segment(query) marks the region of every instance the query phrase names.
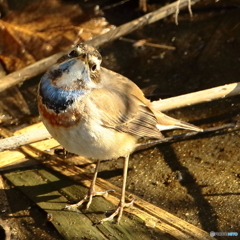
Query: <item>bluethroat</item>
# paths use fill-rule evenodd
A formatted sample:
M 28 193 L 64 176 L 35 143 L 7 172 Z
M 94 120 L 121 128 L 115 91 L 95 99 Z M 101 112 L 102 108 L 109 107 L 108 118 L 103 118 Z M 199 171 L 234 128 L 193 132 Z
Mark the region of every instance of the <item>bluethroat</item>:
M 125 190 L 129 157 L 134 150 L 139 139 L 143 137 L 158 139 L 164 138 L 160 131 L 169 129 L 180 128 L 198 131 L 203 130 L 193 125 L 170 117 L 164 114 L 157 109 L 157 105 L 145 98 L 144 94 L 137 85 L 127 78 L 105 68 L 101 67 L 102 58 L 99 52 L 94 48 L 85 44 L 78 44 L 69 54 L 62 57 L 45 73 L 41 79 L 38 91 L 38 105 L 40 115 L 44 124 L 52 136 L 69 152 L 89 158 L 97 160 L 96 167 L 92 183 L 87 195 L 79 203 L 66 207 L 68 208 L 80 206 L 82 203 L 87 202 L 87 208 L 90 206 L 93 196 L 104 194 L 95 191 L 95 183 L 101 160 L 109 160 L 124 157 L 124 162 L 123 181 L 121 197 L 118 207 L 110 216 L 103 219 L 100 223 L 116 218 L 119 223 L 123 212 L 123 208 L 129 204 L 125 202 Z

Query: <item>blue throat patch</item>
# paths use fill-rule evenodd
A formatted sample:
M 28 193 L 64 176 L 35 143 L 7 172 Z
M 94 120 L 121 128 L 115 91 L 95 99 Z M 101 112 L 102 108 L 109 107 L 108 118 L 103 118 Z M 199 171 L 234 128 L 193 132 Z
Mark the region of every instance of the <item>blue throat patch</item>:
M 48 109 L 51 109 L 58 114 L 62 111 L 66 110 L 67 108 L 73 104 L 73 103 L 79 96 L 84 94 L 85 90 L 64 90 L 53 86 L 47 74 L 46 74 L 42 77 L 39 88 L 39 93 L 42 98 L 43 105 L 44 103 Z

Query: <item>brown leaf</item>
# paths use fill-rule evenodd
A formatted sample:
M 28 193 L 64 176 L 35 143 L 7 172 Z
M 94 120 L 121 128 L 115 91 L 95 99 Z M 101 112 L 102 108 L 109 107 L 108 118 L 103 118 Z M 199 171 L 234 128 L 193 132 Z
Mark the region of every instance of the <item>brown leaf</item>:
M 7 16 L 2 20 L 0 20 L 0 49 L 2 49 L 2 55 L 0 55 L 0 59 L 5 67 L 7 72 L 11 72 L 30 64 L 37 60 L 41 59 L 63 50 L 77 43 L 93 38 L 94 36 L 102 34 L 114 27 L 108 24 L 108 22 L 102 17 L 100 12 L 84 13 L 78 5 L 63 3 L 58 0 L 41 0 L 33 3 L 23 10 L 9 12 Z
M 25 100 L 18 88 L 19 87 L 15 86 L 5 91 L 0 93 L 0 100 L 1 98 L 0 105 L 0 124 L 6 122 L 8 126 L 8 124 L 15 123 L 20 119 L 30 114 L 30 111 L 28 105 Z

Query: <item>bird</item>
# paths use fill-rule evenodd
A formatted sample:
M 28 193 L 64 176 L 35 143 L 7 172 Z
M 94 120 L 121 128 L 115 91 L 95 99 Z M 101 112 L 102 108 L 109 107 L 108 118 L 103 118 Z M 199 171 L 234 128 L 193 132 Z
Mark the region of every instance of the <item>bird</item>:
M 41 79 L 38 88 L 37 98 L 39 113 L 43 123 L 53 138 L 57 140 L 67 151 L 96 161 L 96 166 L 91 185 L 85 197 L 77 203 L 65 207 L 68 209 L 72 207 L 79 207 L 85 202 L 87 203 L 86 208 L 88 209 L 94 196 L 108 194 L 108 191 L 104 192 L 98 192 L 94 190 L 100 163 L 103 160 L 107 160 L 123 158 L 124 159 L 122 188 L 120 201 L 115 211 L 109 216 L 102 219 L 99 223 L 116 220 L 118 224 L 122 216 L 124 207 L 128 207 L 131 203 L 125 203 L 125 194 L 129 157 L 136 147 L 140 138 L 157 139 L 165 138 L 160 131 L 179 128 L 197 131 L 202 131 L 202 129 L 189 123 L 178 120 L 168 116 L 158 110 L 156 102 L 152 102 L 145 97 L 141 89 L 133 82 L 129 79 L 119 74 L 105 68 L 101 66 L 102 57 L 97 49 L 84 43 L 79 43 L 69 51 L 69 53 L 63 56 L 52 66 L 48 69 Z

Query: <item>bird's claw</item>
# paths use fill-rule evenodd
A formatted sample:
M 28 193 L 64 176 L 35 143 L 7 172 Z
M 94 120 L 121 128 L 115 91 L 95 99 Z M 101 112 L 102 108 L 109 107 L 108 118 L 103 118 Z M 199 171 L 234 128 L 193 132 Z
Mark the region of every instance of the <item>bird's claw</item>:
M 122 203 L 120 202 L 116 210 L 114 211 L 113 212 L 109 217 L 104 218 L 98 222 L 93 224 L 94 225 L 98 225 L 103 223 L 107 221 L 113 221 L 116 216 L 117 216 L 116 223 L 119 224 L 121 218 L 123 213 L 123 209 L 127 207 L 131 207 L 133 204 L 135 200 L 135 199 L 130 202 L 128 203 Z M 106 211 L 106 213 L 108 213 L 111 211 Z
M 88 194 L 84 196 L 84 198 L 79 201 L 78 202 L 74 204 L 66 205 L 64 208 L 64 210 L 68 210 L 75 209 L 82 205 L 83 203 L 87 202 L 86 209 L 87 210 L 90 206 L 92 202 L 92 198 L 95 196 L 102 196 L 107 197 L 109 192 L 115 192 L 115 190 L 109 190 L 102 192 L 96 192 L 94 189 L 93 191 L 89 191 L 89 193 Z

